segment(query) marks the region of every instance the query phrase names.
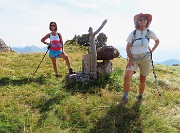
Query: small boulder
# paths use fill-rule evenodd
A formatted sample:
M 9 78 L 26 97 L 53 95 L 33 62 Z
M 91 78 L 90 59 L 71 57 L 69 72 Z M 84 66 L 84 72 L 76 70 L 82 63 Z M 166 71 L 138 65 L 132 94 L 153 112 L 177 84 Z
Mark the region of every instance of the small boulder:
M 112 46 L 104 46 L 106 47 L 101 47 L 97 49 L 97 60 L 113 60 L 115 58 L 119 57 L 120 55 L 119 51 L 114 47 Z

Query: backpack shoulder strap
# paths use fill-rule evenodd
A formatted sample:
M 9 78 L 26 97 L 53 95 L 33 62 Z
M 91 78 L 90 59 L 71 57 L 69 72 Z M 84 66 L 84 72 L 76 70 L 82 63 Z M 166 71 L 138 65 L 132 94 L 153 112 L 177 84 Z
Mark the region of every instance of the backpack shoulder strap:
M 150 34 L 150 30 L 148 28 L 147 31 L 145 38 L 146 37 L 149 42 L 150 36 L 149 38 Z
M 57 33 L 59 37 L 61 45 L 62 44 L 63 45 L 62 35 L 59 33 Z
M 50 34 L 52 33 L 48 33 L 50 39 Z
M 132 42 L 132 46 L 136 38 L 136 28 L 133 32 Z
M 61 37 L 60 33 L 57 33 L 59 37 L 60 40 L 61 38 Z

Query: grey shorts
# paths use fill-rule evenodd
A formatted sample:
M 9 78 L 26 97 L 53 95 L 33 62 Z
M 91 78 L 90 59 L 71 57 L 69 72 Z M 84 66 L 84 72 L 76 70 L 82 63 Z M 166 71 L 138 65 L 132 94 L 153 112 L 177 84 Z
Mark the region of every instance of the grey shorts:
M 140 72 L 140 74 L 144 76 L 148 76 L 149 73 L 151 68 L 151 55 L 149 54 L 145 55 L 147 54 L 132 54 L 132 57 L 134 61 L 134 66 L 127 67 L 126 70 L 131 70 L 135 72 L 135 74 L 138 68 L 139 68 Z

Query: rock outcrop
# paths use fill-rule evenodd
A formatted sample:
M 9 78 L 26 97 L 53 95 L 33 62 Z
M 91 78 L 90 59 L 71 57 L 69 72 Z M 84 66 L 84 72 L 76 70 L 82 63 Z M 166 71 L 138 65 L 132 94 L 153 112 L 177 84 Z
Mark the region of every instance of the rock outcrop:
M 4 41 L 0 38 L 0 52 L 12 52 L 12 49 L 8 46 L 6 45 Z
M 106 47 L 101 47 L 97 49 L 97 60 L 113 60 L 114 58 L 118 58 L 120 55 L 119 51 L 114 47 L 112 46 L 104 46 Z

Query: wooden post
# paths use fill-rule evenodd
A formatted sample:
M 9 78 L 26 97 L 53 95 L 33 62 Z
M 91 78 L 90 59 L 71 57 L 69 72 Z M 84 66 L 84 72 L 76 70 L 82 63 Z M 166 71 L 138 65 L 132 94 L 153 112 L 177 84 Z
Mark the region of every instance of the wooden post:
M 107 22 L 107 18 L 106 20 L 104 20 L 100 27 L 94 32 L 93 31 L 92 27 L 89 28 L 89 32 L 90 36 L 89 38 L 90 46 L 90 54 L 89 52 L 90 56 L 90 77 L 94 79 L 97 79 L 97 55 L 96 48 L 95 39 L 95 35 L 100 32 L 100 31 L 104 26 Z

